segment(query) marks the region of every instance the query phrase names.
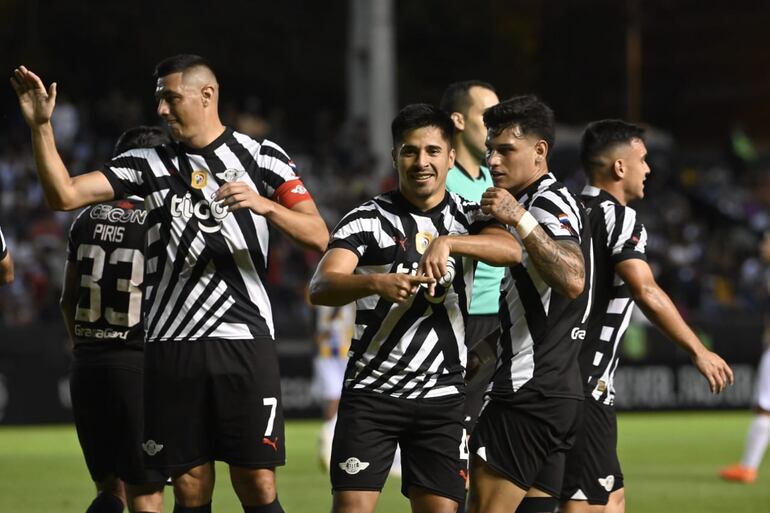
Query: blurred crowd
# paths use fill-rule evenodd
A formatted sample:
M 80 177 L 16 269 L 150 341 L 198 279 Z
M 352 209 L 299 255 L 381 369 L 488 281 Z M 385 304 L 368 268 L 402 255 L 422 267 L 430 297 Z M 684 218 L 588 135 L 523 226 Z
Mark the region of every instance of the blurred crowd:
M 659 282 L 687 317 L 723 314 L 757 316 L 767 292 L 765 270 L 756 253 L 763 232 L 770 231 L 770 162 L 757 152 L 740 128 L 734 128 L 722 149 L 682 149 L 664 134 L 652 131 L 648 141 L 652 173 L 646 184 L 647 198 L 634 206 L 649 231 L 648 255 Z M 0 141 L 0 223 L 14 257 L 17 280 L 0 295 L 0 325 L 21 325 L 60 319 L 58 303 L 69 226 L 77 212 L 54 212 L 47 208 L 35 171 L 28 131 L 15 113 L 0 120 L 3 137 Z M 378 165 L 371 151 L 364 120 L 342 120 L 329 110 L 316 113 L 314 126 L 296 135 L 282 109 L 265 110 L 258 97 L 250 97 L 239 103 L 225 103 L 222 114 L 226 124 L 257 139 L 266 137 L 278 143 L 290 154 L 331 229 L 348 210 L 384 189 L 395 186 L 395 176 L 383 178 L 373 171 Z M 116 90 L 94 103 L 75 103 L 60 95 L 53 121 L 59 149 L 70 172 L 84 172 L 99 168 L 110 158 L 115 140 L 124 129 L 141 124 L 156 124 L 154 112 L 146 112 L 143 103 Z M 311 315 L 305 299 L 307 282 L 321 255 L 301 251 L 274 232 L 268 281 L 278 335 L 285 338 L 306 337 L 311 333 Z M 584 183 L 577 152 L 581 127 L 559 130 L 550 168 L 577 193 Z

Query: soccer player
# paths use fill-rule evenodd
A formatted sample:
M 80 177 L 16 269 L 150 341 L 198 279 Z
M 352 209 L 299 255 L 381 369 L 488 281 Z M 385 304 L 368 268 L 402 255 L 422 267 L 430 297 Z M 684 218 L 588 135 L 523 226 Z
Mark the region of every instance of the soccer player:
M 220 87 L 210 64 L 198 55 L 178 55 L 161 61 L 155 69 L 157 112 L 167 124 L 176 143 L 151 149 L 134 149 L 113 159 L 101 170 L 71 177 L 57 152 L 50 120 L 56 97 L 56 83 L 46 90 L 41 79 L 23 66 L 16 69 L 11 80 L 26 122 L 30 126 L 37 169 L 49 206 L 62 211 L 133 194 L 146 198 L 148 237 L 145 306 L 145 440 L 143 444 L 147 465 L 173 477 L 177 513 L 210 511 L 214 482 L 214 459 L 229 463 L 232 485 L 246 513 L 270 513 L 283 511 L 277 498 L 274 467 L 284 464 L 283 417 L 271 305 L 264 287 L 270 224 L 304 247 L 323 251 L 328 241 L 328 231 L 311 197 L 295 172 L 295 165 L 280 147 L 271 141 L 258 142 L 221 124 L 218 109 Z
M 14 269 L 12 257 L 7 247 L 6 242 L 1 229 L 0 231 L 0 285 L 4 285 L 13 282 L 14 278 Z
M 467 199 L 480 203 L 484 191 L 493 185 L 490 172 L 485 164 L 487 131 L 483 121 L 483 114 L 486 109 L 500 102 L 494 88 L 488 83 L 476 80 L 451 83 L 442 94 L 440 108 L 450 114 L 455 130 L 453 145 L 456 152 L 455 164 L 449 171 L 446 186 L 448 191 L 454 192 Z M 505 268 L 489 266 L 480 261 L 476 266 L 466 329 L 466 347 L 472 349 L 485 338 L 499 336 L 499 308 L 500 284 Z M 466 428 L 471 431 L 481 409 L 484 391 L 494 370 L 491 360 L 489 365 L 477 371 L 473 382 L 468 384 L 466 391 Z
M 471 469 L 469 511 L 476 513 L 509 513 L 517 510 L 531 512 L 552 512 L 561 488 L 564 454 L 571 444 L 582 394 L 577 357 L 588 300 L 590 238 L 584 212 L 578 200 L 548 171 L 547 157 L 554 143 L 554 117 L 550 108 L 534 96 L 518 96 L 486 109 L 483 120 L 488 128 L 487 159 L 495 186 L 482 194 L 482 210 L 492 215 L 518 237 L 523 246 L 522 262 L 507 269 L 501 287 L 501 335 L 496 350 L 489 351 L 486 343 L 478 347 L 480 362 L 490 355 L 497 355 L 496 369 L 488 390 L 488 399 L 471 436 Z
M 142 292 L 145 259 L 144 255 L 147 215 L 142 201 L 134 198 L 88 206 L 79 214 L 70 230 L 61 305 L 66 327 L 73 345 L 74 360 L 70 382 L 73 410 L 78 437 L 91 476 L 98 491 L 87 512 L 120 513 L 127 502 L 132 511 L 162 513 L 162 490 L 166 479 L 162 474 L 145 470 L 142 447 L 144 422 L 143 401 L 143 359 L 144 335 L 141 323 Z M 161 129 L 153 127 L 138 127 L 127 131 L 117 141 L 114 156 L 134 148 L 147 148 L 169 143 L 169 139 Z
M 590 511 L 620 513 L 624 510 L 623 478 L 616 452 L 617 426 L 614 405 L 614 374 L 619 362 L 619 345 L 631 316 L 634 304 L 638 304 L 649 320 L 673 341 L 689 353 L 694 364 L 707 380 L 713 393 L 721 392 L 733 379 L 732 371 L 719 356 L 705 348 L 681 317 L 669 297 L 657 284 L 645 256 L 647 232 L 628 203 L 644 196 L 644 181 L 650 170 L 646 160 L 647 153 L 641 128 L 618 120 L 604 120 L 589 124 L 584 133 L 581 144 L 581 158 L 589 183 L 581 194 L 589 214 L 595 267 L 594 278 L 594 298 L 579 356 L 585 398 L 581 425 L 574 448 L 568 453 L 562 496 L 564 512 L 573 513 Z
M 393 158 L 398 174 L 398 189 L 376 197 L 347 214 L 334 230 L 329 247 L 311 282 L 311 301 L 316 304 L 339 305 L 357 301 L 356 323 L 333 442 L 331 476 L 334 513 L 368 513 L 374 511 L 398 442 L 402 452 L 402 493 L 409 498 L 414 512 L 454 513 L 464 497 L 468 455 L 463 425 L 465 345 L 464 327 L 473 267 L 469 259 L 483 259 L 491 265 L 513 265 L 520 260 L 520 248 L 511 236 L 482 212 L 479 206 L 445 190 L 446 174 L 454 162 L 453 123 L 445 112 L 424 103 L 404 107 L 392 122 Z
M 723 479 L 736 482 L 750 484 L 756 481 L 758 469 L 761 463 L 770 440 L 770 320 L 766 313 L 764 338 L 765 348 L 759 363 L 755 389 L 755 414 L 747 432 L 743 456 L 741 462 L 724 468 L 720 471 L 720 475 Z M 770 233 L 766 233 L 760 246 L 760 255 L 765 264 L 770 264 Z
M 337 418 L 337 411 L 342 388 L 346 363 L 355 321 L 355 304 L 351 303 L 343 306 L 319 306 L 315 308 L 316 318 L 315 340 L 317 348 L 317 354 L 314 361 L 313 389 L 323 401 L 323 421 L 319 441 L 319 456 L 322 463 L 328 471 L 334 430 Z

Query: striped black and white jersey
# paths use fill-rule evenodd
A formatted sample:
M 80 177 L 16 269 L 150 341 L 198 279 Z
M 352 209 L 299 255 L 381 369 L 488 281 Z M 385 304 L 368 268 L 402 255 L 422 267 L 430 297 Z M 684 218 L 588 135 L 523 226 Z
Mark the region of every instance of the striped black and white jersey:
M 103 170 L 118 197 L 134 194 L 145 198 L 149 225 L 146 269 L 145 322 L 146 341 L 275 338 L 271 306 L 264 284 L 268 259 L 269 233 L 267 220 L 248 209 L 241 209 L 231 213 L 221 203 L 212 200 L 213 193 L 227 182 L 240 181 L 248 184 L 259 194 L 289 207 L 299 200 L 310 197 L 296 173 L 294 164 L 280 147 L 267 140 L 260 143 L 245 135 L 228 129 L 205 148 L 193 149 L 178 143 L 147 149 L 134 149 L 116 157 Z
M 144 336 L 141 321 L 145 258 L 144 254 L 147 214 L 142 201 L 132 200 L 121 200 L 113 202 L 96 204 L 82 210 L 71 226 L 68 241 L 67 261 L 74 268 L 75 282 L 74 342 L 76 358 L 91 354 L 126 348 L 143 349 Z
M 4 259 L 7 255 L 8 254 L 8 250 L 6 242 L 1 229 L 0 230 L 0 260 Z
M 580 345 L 585 334 L 584 327 L 589 307 L 591 275 L 590 236 L 588 224 L 582 203 L 549 173 L 519 193 L 516 198 L 552 239 L 573 241 L 581 246 L 585 263 L 585 286 L 582 294 L 574 301 L 553 290 L 540 276 L 523 244 L 522 262 L 507 269 L 501 286 L 500 315 L 502 333 L 498 343 L 498 357 L 496 370 L 488 389 L 491 397 L 513 402 L 532 394 L 519 394 L 519 390 L 535 392 L 550 397 L 583 398 L 580 374 L 577 358 Z M 520 239 L 514 226 L 508 230 Z
M 624 260 L 633 259 L 646 260 L 647 233 L 643 225 L 638 222 L 635 210 L 621 204 L 608 192 L 589 185 L 583 190 L 581 197 L 587 209 L 592 233 L 595 262 L 595 295 L 586 330 L 586 337 L 580 352 L 580 364 L 583 377 L 585 396 L 608 405 L 614 404 L 614 374 L 619 362 L 620 343 L 630 321 L 634 306 L 628 286 L 615 272 L 615 266 Z
M 401 306 L 374 295 L 356 300 L 356 321 L 344 382 L 345 390 L 380 393 L 407 399 L 439 397 L 464 393 L 464 369 L 466 361 L 465 324 L 475 264 L 468 258 L 456 258 L 454 278 L 448 287 L 437 286 L 435 296 L 430 296 L 425 286 Z M 483 213 L 479 205 L 465 200 L 453 193 L 447 193 L 443 201 L 431 210 L 422 213 L 395 190 L 376 197 L 350 212 L 342 219 L 332 234 L 330 248 L 345 248 L 355 253 L 359 260 L 354 274 L 396 273 L 415 274 L 422 255 L 432 240 L 438 236 L 474 234 L 495 221 Z

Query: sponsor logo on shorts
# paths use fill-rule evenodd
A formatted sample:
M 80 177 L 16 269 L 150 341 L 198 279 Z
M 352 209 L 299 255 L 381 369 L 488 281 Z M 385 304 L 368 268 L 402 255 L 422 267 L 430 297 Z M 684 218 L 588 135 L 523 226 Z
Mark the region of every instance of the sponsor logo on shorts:
M 141 444 L 143 449 L 149 456 L 154 456 L 162 450 L 164 446 L 163 444 L 159 444 L 151 439 Z
M 230 168 L 222 172 L 216 174 L 217 177 L 224 181 L 229 183 L 237 181 L 239 178 L 245 174 L 245 170 L 239 169 Z
M 611 492 L 615 482 L 615 479 L 613 475 L 609 475 L 605 478 L 598 478 L 599 483 L 607 492 Z
M 355 457 L 349 457 L 345 462 L 339 463 L 339 467 L 343 470 L 350 475 L 354 475 L 365 469 L 369 467 L 370 463 L 361 461 Z
M 277 453 L 278 449 L 278 445 L 279 437 L 275 436 L 273 441 L 267 437 L 263 437 L 262 443 L 265 445 L 271 446 Z

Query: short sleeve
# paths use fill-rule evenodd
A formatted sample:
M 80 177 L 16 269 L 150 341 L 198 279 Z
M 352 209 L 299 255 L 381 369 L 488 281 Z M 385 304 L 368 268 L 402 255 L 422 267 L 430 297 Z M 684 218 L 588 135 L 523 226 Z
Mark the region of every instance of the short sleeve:
M 155 150 L 141 149 L 134 149 L 120 155 L 108 162 L 101 171 L 106 177 L 110 183 L 113 189 L 115 199 L 121 199 L 133 195 L 143 197 L 147 195 L 146 186 L 148 182 L 147 178 L 152 174 L 151 167 L 148 159 L 149 151 Z
M 552 239 L 557 240 L 573 240 L 580 244 L 580 234 L 583 220 L 580 213 L 580 208 L 575 198 L 571 194 L 560 191 L 549 190 L 537 196 L 529 207 L 529 211 Z
M 643 224 L 637 222 L 636 212 L 631 208 L 616 204 L 607 203 L 604 209 L 605 221 L 607 226 L 608 240 L 608 246 L 612 259 L 616 263 L 633 258 L 646 260 L 647 232 Z

